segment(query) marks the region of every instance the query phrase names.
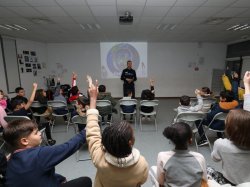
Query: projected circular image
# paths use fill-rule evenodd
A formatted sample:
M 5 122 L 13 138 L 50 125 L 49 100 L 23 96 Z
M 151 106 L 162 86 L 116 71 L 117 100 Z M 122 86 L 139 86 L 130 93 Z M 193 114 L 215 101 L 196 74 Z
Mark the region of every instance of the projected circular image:
M 127 65 L 127 60 L 132 60 L 133 64 L 133 69 L 135 69 L 136 70 L 139 66 L 140 61 L 140 57 L 138 52 L 136 49 L 136 48 L 129 44 L 125 43 L 121 43 L 116 45 L 109 50 L 107 57 L 107 64 L 110 71 L 111 72 L 116 75 L 119 76 L 121 72 Z

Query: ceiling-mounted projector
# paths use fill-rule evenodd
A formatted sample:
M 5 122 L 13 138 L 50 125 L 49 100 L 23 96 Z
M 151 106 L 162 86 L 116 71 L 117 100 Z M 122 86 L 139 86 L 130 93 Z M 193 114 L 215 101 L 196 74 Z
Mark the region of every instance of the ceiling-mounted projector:
M 126 11 L 124 15 L 125 16 L 120 16 L 119 19 L 119 23 L 122 24 L 132 24 L 133 22 L 133 17 L 129 11 Z

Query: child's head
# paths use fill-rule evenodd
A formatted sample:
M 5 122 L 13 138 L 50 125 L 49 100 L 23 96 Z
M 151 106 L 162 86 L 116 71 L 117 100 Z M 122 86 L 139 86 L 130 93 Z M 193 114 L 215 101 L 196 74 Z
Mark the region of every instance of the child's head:
M 192 131 L 189 125 L 183 122 L 178 122 L 170 126 L 166 127 L 163 132 L 163 135 L 168 139 L 170 139 L 175 145 L 177 150 L 178 149 L 187 149 L 188 147 L 188 143 L 191 143 L 192 141 Z
M 232 110 L 229 112 L 225 121 L 225 130 L 228 137 L 236 146 L 243 148 L 250 149 L 250 138 L 249 134 L 250 130 L 250 112 L 240 109 L 236 109 L 238 110 Z
M 39 89 L 37 90 L 36 91 L 35 97 L 36 99 L 39 98 L 46 97 L 47 94 L 46 93 L 44 89 Z
M 98 90 L 101 94 L 101 92 L 106 92 L 106 86 L 104 85 L 99 85 Z
M 77 86 L 73 86 L 71 89 L 71 94 L 74 96 L 78 94 L 79 94 L 79 90 Z
M 19 96 L 23 96 L 24 98 L 25 94 L 24 88 L 20 87 L 17 87 L 15 90 L 16 94 Z
M 201 90 L 201 95 L 204 96 L 208 96 L 212 94 L 211 90 L 207 87 L 202 87 Z
M 24 100 L 20 99 L 15 99 L 11 101 L 11 105 L 14 110 L 19 110 L 25 106 L 25 104 Z
M 81 108 L 86 108 L 84 107 L 90 105 L 89 97 L 88 99 L 86 96 L 80 96 L 77 100 L 78 102 L 78 106 L 79 104 Z
M 11 122 L 10 122 L 6 128 L 4 129 L 3 136 L 4 140 L 15 150 L 18 149 L 35 147 L 40 145 L 42 139 L 41 138 L 41 134 L 37 127 L 37 124 L 31 120 L 15 120 Z
M 185 95 L 184 95 L 180 97 L 180 104 L 184 106 L 189 106 L 190 104 L 190 97 Z
M 224 91 L 221 91 L 220 94 L 220 101 L 225 102 L 232 102 L 234 99 L 234 93 L 231 91 L 226 91 L 228 90 Z
M 102 135 L 102 143 L 106 151 L 115 157 L 119 158 L 123 158 L 127 156 L 132 153 L 132 148 L 134 144 L 135 139 L 133 130 L 130 124 L 125 121 L 123 121 L 119 123 L 121 124 L 115 124 L 105 128 Z
M 133 96 L 132 95 L 132 91 L 131 90 L 127 90 L 126 95 L 129 97 Z

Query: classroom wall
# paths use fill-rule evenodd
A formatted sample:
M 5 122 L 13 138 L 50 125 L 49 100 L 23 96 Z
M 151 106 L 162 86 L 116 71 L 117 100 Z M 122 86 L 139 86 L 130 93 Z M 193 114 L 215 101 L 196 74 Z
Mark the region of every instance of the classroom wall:
M 140 97 L 141 90 L 149 87 L 148 84 L 149 78 L 153 78 L 155 81 L 156 97 L 178 97 L 184 94 L 194 96 L 194 89 L 206 86 L 211 87 L 212 73 L 212 69 L 224 69 L 225 65 L 226 48 L 226 44 L 220 43 L 148 43 L 148 78 L 139 78 L 136 82 L 136 97 Z M 20 54 L 23 50 L 36 51 L 39 63 L 45 63 L 46 67 L 39 71 L 35 78 L 32 73 L 20 73 L 22 87 L 24 87 L 28 97 L 31 91 L 31 86 L 33 82 L 38 82 L 40 88 L 46 88 L 44 77 L 51 75 L 60 75 L 62 83 L 67 83 L 71 84 L 71 75 L 74 70 L 78 75 L 78 86 L 83 93 L 86 93 L 87 84 L 85 78 L 87 74 L 91 75 L 94 79 L 98 79 L 100 84 L 105 84 L 114 97 L 122 97 L 122 86 L 123 82 L 119 79 L 111 79 L 101 80 L 100 58 L 100 43 L 44 43 L 20 39 L 17 39 L 17 53 Z M 6 91 L 6 84 L 3 66 L 1 51 L 0 52 L 0 88 Z M 195 71 L 195 66 L 198 66 L 199 70 Z
M 148 78 L 141 78 L 136 81 L 136 97 L 140 97 L 141 90 L 149 87 L 148 84 L 149 78 L 153 78 L 155 81 L 156 97 L 178 97 L 184 94 L 192 96 L 194 95 L 194 89 L 204 86 L 211 87 L 212 73 L 212 69 L 224 69 L 225 65 L 226 48 L 226 44 L 218 43 L 148 43 Z M 101 79 L 100 56 L 100 43 L 50 43 L 47 45 L 48 49 L 48 73 L 52 75 L 60 75 L 62 80 L 61 82 L 70 83 L 71 74 L 74 70 L 78 75 L 78 86 L 83 93 L 86 93 L 87 84 L 86 83 L 86 74 L 92 75 L 94 79 L 98 79 L 100 84 L 105 84 L 114 97 L 122 97 L 122 81 L 119 79 L 109 79 L 103 80 Z M 195 71 L 195 67 L 199 67 L 199 71 Z
M 17 38 L 16 41 L 17 50 L 17 54 L 23 54 L 23 50 L 30 51 L 35 51 L 37 55 L 38 59 L 38 63 L 47 63 L 47 44 L 45 43 L 38 42 L 20 39 Z M 32 83 L 37 81 L 39 89 L 40 88 L 46 88 L 46 86 L 44 83 L 44 79 L 43 77 L 47 75 L 47 69 L 44 69 L 37 71 L 37 76 L 33 76 L 33 72 L 29 73 L 23 72 L 25 73 L 21 73 L 21 70 L 20 72 L 21 86 L 25 89 L 26 93 L 26 97 L 29 97 L 32 89 Z M 1 89 L 5 92 L 7 92 L 6 82 L 4 70 L 3 60 L 2 55 L 2 51 L 0 51 L 0 89 Z M 21 65 L 19 63 L 19 69 L 21 66 L 25 68 L 25 64 Z M 11 97 L 15 96 L 15 94 L 7 94 Z

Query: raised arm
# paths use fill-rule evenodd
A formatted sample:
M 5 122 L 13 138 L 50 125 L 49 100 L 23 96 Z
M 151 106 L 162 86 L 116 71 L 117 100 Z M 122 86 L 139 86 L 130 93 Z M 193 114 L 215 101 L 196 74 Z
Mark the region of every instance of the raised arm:
M 104 159 L 104 153 L 102 149 L 101 136 L 101 131 L 98 122 L 98 117 L 99 113 L 97 109 L 96 111 L 96 102 L 98 93 L 98 89 L 97 82 L 96 80 L 95 86 L 92 82 L 92 80 L 90 76 L 87 76 L 87 78 L 89 85 L 89 89 L 88 89 L 90 101 L 90 107 L 88 111 L 87 109 L 87 117 L 86 134 L 88 146 L 91 158 L 94 165 L 98 167 L 99 162 L 102 162 L 102 159 Z
M 72 87 L 75 86 L 76 86 L 77 75 L 74 71 L 72 74 Z
M 246 71 L 245 75 L 244 76 L 243 83 L 244 81 L 245 91 L 244 100 L 244 104 L 243 106 L 244 110 L 250 111 L 250 71 Z
M 203 100 L 201 96 L 201 91 L 197 89 L 196 88 L 195 92 L 198 102 L 198 104 L 194 106 L 190 107 L 190 110 L 194 112 L 200 111 L 202 109 L 203 105 Z
M 29 109 L 31 105 L 34 100 L 37 88 L 37 83 L 33 83 L 33 87 L 31 95 L 27 103 L 24 108 L 25 108 L 25 110 Z
M 154 82 L 156 82 L 152 79 L 150 79 L 150 89 L 152 93 L 155 93 L 154 86 Z

